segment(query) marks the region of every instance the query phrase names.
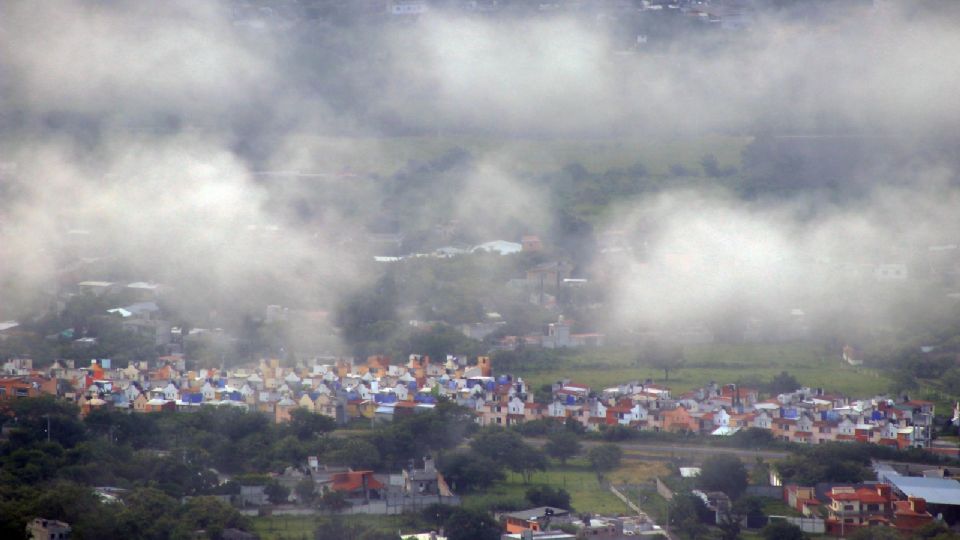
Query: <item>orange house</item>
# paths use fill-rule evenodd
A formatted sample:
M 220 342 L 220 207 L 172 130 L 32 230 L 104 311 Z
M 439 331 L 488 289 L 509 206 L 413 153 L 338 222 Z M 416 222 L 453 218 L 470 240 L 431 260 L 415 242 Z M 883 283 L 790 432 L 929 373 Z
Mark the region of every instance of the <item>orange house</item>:
M 30 383 L 21 379 L 15 378 L 2 378 L 0 381 L 0 401 L 19 398 L 32 397 L 38 397 L 39 391 Z
M 333 474 L 331 487 L 333 491 L 342 493 L 349 498 L 379 499 L 385 486 L 374 477 L 373 471 L 365 470 L 367 471 L 351 471 Z
M 685 407 L 679 406 L 677 408 L 660 412 L 661 426 L 662 431 L 681 432 L 686 431 L 693 432 L 697 432 L 699 428 L 699 422 L 689 414 Z

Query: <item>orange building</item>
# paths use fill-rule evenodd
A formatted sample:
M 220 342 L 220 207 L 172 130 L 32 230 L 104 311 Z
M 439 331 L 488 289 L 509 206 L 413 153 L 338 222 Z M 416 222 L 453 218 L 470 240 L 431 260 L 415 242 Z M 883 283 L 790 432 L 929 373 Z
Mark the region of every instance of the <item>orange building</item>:
M 685 407 L 679 406 L 674 409 L 662 411 L 659 413 L 661 427 L 662 431 L 679 432 L 687 431 L 696 433 L 699 429 L 699 422 L 689 414 Z
M 19 378 L 0 378 L 0 401 L 4 400 L 29 397 L 37 397 L 40 392 L 34 385 L 27 381 Z

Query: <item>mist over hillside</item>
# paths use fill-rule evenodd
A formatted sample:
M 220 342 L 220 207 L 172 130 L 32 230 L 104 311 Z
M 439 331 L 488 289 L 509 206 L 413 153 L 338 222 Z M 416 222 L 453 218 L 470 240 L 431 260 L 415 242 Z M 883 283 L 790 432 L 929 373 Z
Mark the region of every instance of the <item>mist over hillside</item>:
M 347 294 L 369 287 L 385 270 L 371 259 L 385 252 L 369 242 L 371 235 L 403 235 L 402 252 L 428 252 L 452 242 L 466 245 L 536 234 L 604 290 L 603 328 L 631 332 L 650 327 L 696 325 L 726 317 L 781 317 L 793 310 L 877 325 L 911 317 L 910 307 L 952 291 L 952 281 L 900 284 L 876 272 L 904 268 L 911 276 L 932 274 L 929 247 L 957 244 L 957 124 L 960 106 L 952 95 L 960 80 L 954 61 L 960 46 L 953 12 L 906 2 L 849 2 L 830 7 L 758 2 L 744 30 L 655 10 L 559 9 L 545 13 L 518 1 L 488 15 L 446 1 L 418 18 L 393 17 L 361 2 L 89 2 L 7 2 L 0 28 L 0 315 L 13 318 L 31 312 L 81 269 L 109 260 L 103 279 L 147 279 L 173 285 L 172 305 L 187 314 L 260 313 L 267 303 L 333 310 Z M 720 147 L 681 163 L 581 168 L 568 147 L 607 147 L 621 141 L 696 141 L 718 136 L 746 141 L 719 161 Z M 517 158 L 531 140 L 555 149 L 540 165 Z M 414 140 L 437 151 L 397 151 L 395 140 Z M 604 252 L 600 245 L 612 230 L 625 249 Z M 592 201 L 589 183 L 604 186 Z

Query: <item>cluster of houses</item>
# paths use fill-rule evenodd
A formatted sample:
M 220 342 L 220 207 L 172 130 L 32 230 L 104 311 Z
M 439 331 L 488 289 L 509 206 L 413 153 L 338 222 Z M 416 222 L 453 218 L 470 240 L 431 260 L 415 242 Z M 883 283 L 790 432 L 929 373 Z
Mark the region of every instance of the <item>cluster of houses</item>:
M 814 486 L 789 485 L 783 486 L 782 496 L 785 503 L 803 518 L 796 519 L 816 529 L 810 531 L 841 537 L 848 536 L 860 528 L 882 526 L 894 528 L 907 536 L 937 519 L 952 525 L 960 521 L 960 483 L 954 477 L 960 473 L 959 468 L 905 463 L 874 462 L 873 467 L 877 475 L 878 481 L 854 485 L 825 483 Z
M 554 384 L 550 400 L 535 401 L 534 392 L 522 378 L 493 374 L 490 357 L 481 356 L 472 364 L 465 358 L 452 356 L 436 363 L 426 356 L 412 355 L 403 363 L 384 356 L 372 356 L 363 361 L 340 358 L 315 359 L 292 368 L 281 366 L 279 359 L 261 360 L 258 365 L 226 369 L 186 370 L 182 354 L 161 357 L 152 368 L 141 362 L 111 369 L 108 360 L 92 360 L 88 366 L 76 367 L 69 361 L 59 361 L 44 370 L 34 370 L 29 360 L 10 360 L 1 367 L 0 399 L 48 394 L 76 401 L 84 414 L 97 407 L 112 407 L 142 413 L 165 411 L 194 411 L 206 406 L 236 407 L 268 414 L 277 422 L 288 421 L 292 410 L 304 409 L 336 419 L 341 424 L 356 418 L 389 422 L 393 417 L 433 409 L 441 396 L 474 410 L 478 424 L 506 426 L 542 419 L 579 423 L 592 432 L 614 424 L 637 430 L 729 435 L 746 428 L 768 429 L 777 440 L 808 444 L 841 441 L 868 442 L 900 448 L 931 448 L 934 411 L 933 402 L 882 396 L 857 400 L 807 387 L 761 400 L 757 389 L 714 384 L 676 396 L 667 387 L 650 381 L 635 381 L 596 391 L 565 379 Z
M 536 403 L 522 379 L 498 385 L 473 401 L 481 425 L 509 425 L 544 418 L 580 422 L 586 430 L 598 430 L 603 426 L 619 425 L 644 431 L 685 432 L 728 436 L 744 428 L 758 428 L 770 431 L 777 440 L 809 444 L 837 441 L 860 441 L 902 448 L 912 447 L 927 448 L 931 446 L 934 404 L 928 401 L 879 397 L 857 400 L 825 393 L 820 389 L 803 388 L 761 401 L 757 389 L 714 384 L 677 396 L 672 395 L 669 388 L 652 382 L 632 382 L 595 392 L 588 387 L 567 381 L 561 381 L 553 385 L 553 400 L 549 403 Z

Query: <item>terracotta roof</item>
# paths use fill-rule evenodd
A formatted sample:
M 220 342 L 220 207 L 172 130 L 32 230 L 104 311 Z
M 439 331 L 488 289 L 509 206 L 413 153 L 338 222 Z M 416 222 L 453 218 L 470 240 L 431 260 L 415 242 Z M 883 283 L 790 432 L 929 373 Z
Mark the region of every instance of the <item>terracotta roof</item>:
M 383 484 L 374 478 L 372 471 L 350 471 L 352 472 L 336 473 L 332 476 L 332 489 L 339 491 L 354 491 L 363 488 L 363 478 L 367 477 L 367 485 L 368 489 L 383 489 Z
M 843 492 L 837 493 L 833 492 L 827 493 L 827 496 L 833 500 L 848 501 L 856 500 L 862 503 L 882 503 L 889 502 L 889 499 L 879 494 L 874 490 L 864 488 L 860 488 L 853 492 Z

